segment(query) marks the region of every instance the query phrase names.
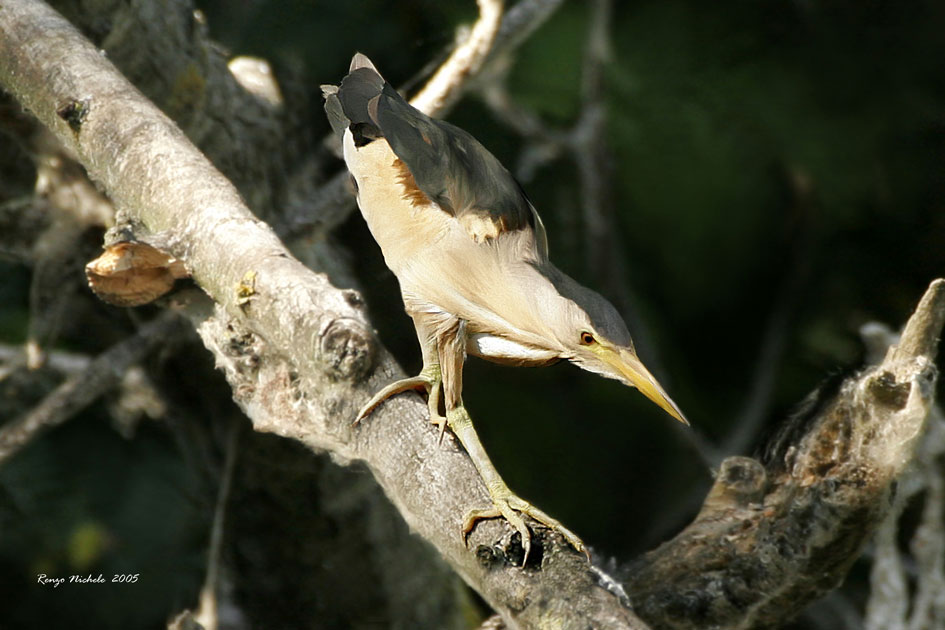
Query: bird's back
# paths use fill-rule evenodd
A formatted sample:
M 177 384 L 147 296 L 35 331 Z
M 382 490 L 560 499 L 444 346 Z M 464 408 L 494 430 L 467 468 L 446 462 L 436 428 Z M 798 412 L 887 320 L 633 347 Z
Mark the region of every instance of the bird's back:
M 530 230 L 536 233 L 537 256 L 547 258 L 547 244 L 540 218 L 513 177 L 492 154 L 468 133 L 448 123 L 433 119 L 412 107 L 380 75 L 365 56 L 357 54 L 352 61 L 351 70 L 334 93 L 326 93 L 326 110 L 336 131 L 351 133 L 354 147 L 360 149 L 378 139 L 384 140 L 401 163 L 403 173 L 399 176 L 407 189 L 406 194 L 419 202 L 425 200 L 460 222 L 471 238 L 478 242 L 501 237 L 504 233 L 519 230 Z M 358 152 L 350 152 L 345 156 L 349 167 L 358 159 Z

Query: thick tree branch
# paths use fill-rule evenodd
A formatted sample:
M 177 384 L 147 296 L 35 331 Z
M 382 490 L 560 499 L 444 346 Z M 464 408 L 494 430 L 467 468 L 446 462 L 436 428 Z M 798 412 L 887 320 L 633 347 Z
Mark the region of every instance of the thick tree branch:
M 807 410 L 785 425 L 780 435 L 770 443 L 763 463 L 743 456 L 726 459 L 697 519 L 675 538 L 642 558 L 636 565 L 628 584 L 629 595 L 640 615 L 656 628 L 777 628 L 799 611 L 800 607 L 839 585 L 867 539 L 889 513 L 895 483 L 913 458 L 933 402 L 937 372 L 933 362 L 945 313 L 945 280 L 934 281 L 906 326 L 899 343 L 889 348 L 882 362 L 843 382 L 836 393 L 812 402 Z
M 269 221 L 276 219 L 282 205 L 290 200 L 285 195 L 287 177 L 300 188 L 300 195 L 311 194 L 317 183 L 319 164 L 302 158 L 303 154 L 311 156 L 306 134 L 293 133 L 305 104 L 297 109 L 284 108 L 270 90 L 251 90 L 244 87 L 245 65 L 231 66 L 224 50 L 208 38 L 205 20 L 191 3 L 169 0 L 135 3 L 112 3 L 106 6 L 86 0 L 58 0 L 55 4 L 60 11 L 82 29 L 132 83 L 163 111 L 175 120 L 190 140 L 200 147 L 235 186 L 260 218 Z

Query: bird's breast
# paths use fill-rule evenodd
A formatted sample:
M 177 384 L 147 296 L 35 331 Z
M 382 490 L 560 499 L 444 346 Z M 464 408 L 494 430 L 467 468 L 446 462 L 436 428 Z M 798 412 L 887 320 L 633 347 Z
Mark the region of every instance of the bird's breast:
M 358 205 L 373 236 L 381 248 L 387 264 L 398 278 L 405 263 L 438 243 L 450 229 L 451 217 L 430 201 L 416 195 L 415 191 L 406 188 L 402 175 L 402 168 L 398 168 L 398 159 L 384 139 L 377 139 L 361 147 L 355 147 L 350 131 L 346 131 L 344 141 L 345 161 L 356 182 L 358 191 Z
M 417 198 L 405 183 L 398 159 L 384 139 L 376 139 L 360 147 L 355 146 L 350 131 L 346 131 L 344 141 L 345 161 L 358 186 L 358 204 L 369 228 L 381 248 L 387 265 L 398 278 L 407 310 L 412 314 L 441 312 L 470 323 L 468 353 L 495 361 L 525 365 L 541 365 L 559 359 L 561 349 L 549 342 L 541 315 L 542 297 L 535 291 L 542 286 L 539 276 L 528 261 L 535 257 L 533 232 L 523 230 L 508 232 L 480 243 L 470 236 L 466 226 L 428 200 Z

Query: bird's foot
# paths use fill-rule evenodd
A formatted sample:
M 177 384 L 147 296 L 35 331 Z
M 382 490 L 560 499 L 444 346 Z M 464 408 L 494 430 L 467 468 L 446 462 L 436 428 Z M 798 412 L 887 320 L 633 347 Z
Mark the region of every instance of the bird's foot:
M 556 520 L 513 493 L 501 478 L 488 457 L 472 426 L 472 420 L 464 407 L 460 406 L 447 411 L 448 426 L 464 447 L 486 485 L 492 504 L 490 508 L 473 510 L 466 515 L 462 531 L 464 543 L 478 521 L 486 519 L 503 518 L 520 534 L 524 551 L 522 566 L 526 565 L 531 546 L 531 535 L 525 523 L 523 516 L 529 517 L 552 530 L 561 534 L 568 543 L 577 550 L 588 555 L 581 539 Z
M 530 517 L 539 523 L 558 533 L 576 550 L 587 555 L 585 546 L 579 537 L 558 521 L 513 493 L 504 484 L 499 488 L 490 488 L 490 494 L 493 504 L 491 508 L 470 511 L 466 516 L 463 527 L 464 542 L 477 522 L 484 519 L 503 518 L 520 534 L 524 551 L 522 566 L 526 565 L 531 546 L 530 533 L 521 515 Z
M 428 395 L 428 403 L 430 410 L 432 422 L 439 427 L 445 427 L 446 419 L 441 416 L 438 411 L 441 376 L 440 368 L 438 364 L 425 365 L 419 375 L 399 380 L 389 384 L 376 393 L 360 410 L 355 420 L 355 424 L 359 423 L 387 399 L 403 392 L 413 390 L 424 390 Z

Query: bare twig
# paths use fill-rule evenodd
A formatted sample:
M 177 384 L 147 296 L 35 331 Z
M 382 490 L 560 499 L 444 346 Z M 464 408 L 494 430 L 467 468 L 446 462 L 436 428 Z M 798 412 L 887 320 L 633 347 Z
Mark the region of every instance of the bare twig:
M 459 98 L 461 89 L 472 75 L 479 70 L 489 53 L 494 39 L 499 29 L 502 18 L 503 4 L 502 0 L 477 0 L 480 13 L 479 18 L 464 41 L 458 45 L 448 59 L 444 62 L 419 93 L 410 100 L 411 104 L 424 113 L 433 116 L 442 111 Z
M 498 31 L 495 36 L 492 47 L 488 56 L 488 60 L 492 60 L 515 49 L 530 37 L 562 4 L 564 0 L 521 0 L 507 10 Z
M 939 408 L 933 416 L 937 435 L 937 447 L 920 456 L 921 473 L 926 483 L 925 503 L 919 525 L 910 542 L 910 549 L 919 569 L 909 622 L 908 630 L 919 630 L 945 627 L 945 479 L 941 464 L 936 463 L 945 452 L 945 421 Z
M 198 609 L 194 618 L 207 630 L 217 630 L 219 623 L 218 605 L 221 557 L 223 545 L 224 521 L 238 453 L 239 437 L 242 426 L 242 418 L 233 417 L 229 419 L 230 425 L 225 445 L 225 459 L 219 478 L 219 486 L 207 554 L 207 569 L 204 584 L 201 590 Z
M 876 532 L 873 541 L 875 545 L 871 570 L 871 595 L 866 607 L 866 616 L 864 623 L 865 630 L 906 630 L 905 621 L 908 611 L 909 601 L 907 580 L 901 557 L 897 548 L 898 520 L 902 512 L 903 504 L 900 499 Z
M 57 350 L 48 353 L 45 365 L 57 371 L 67 375 L 75 374 L 86 370 L 92 358 L 87 355 Z M 0 344 L 0 380 L 4 379 L 11 371 L 27 365 L 26 351 L 22 345 Z
M 585 253 L 588 270 L 595 275 L 605 271 L 600 277 L 611 278 L 609 289 L 624 290 L 625 273 L 612 273 L 619 260 L 613 244 L 613 222 L 611 204 L 611 185 L 612 173 L 606 153 L 607 149 L 606 136 L 604 67 L 610 57 L 610 29 L 612 6 L 611 0 L 593 0 L 589 31 L 586 39 L 581 88 L 581 114 L 569 137 L 580 176 L 580 199 L 584 221 Z
M 167 342 L 181 326 L 180 318 L 174 312 L 166 312 L 140 328 L 135 334 L 120 342 L 91 361 L 85 370 L 69 377 L 34 409 L 25 415 L 0 428 L 0 464 L 17 452 L 42 431 L 62 423 L 76 414 L 104 393 L 118 384 L 126 370 L 149 354 L 156 347 Z

